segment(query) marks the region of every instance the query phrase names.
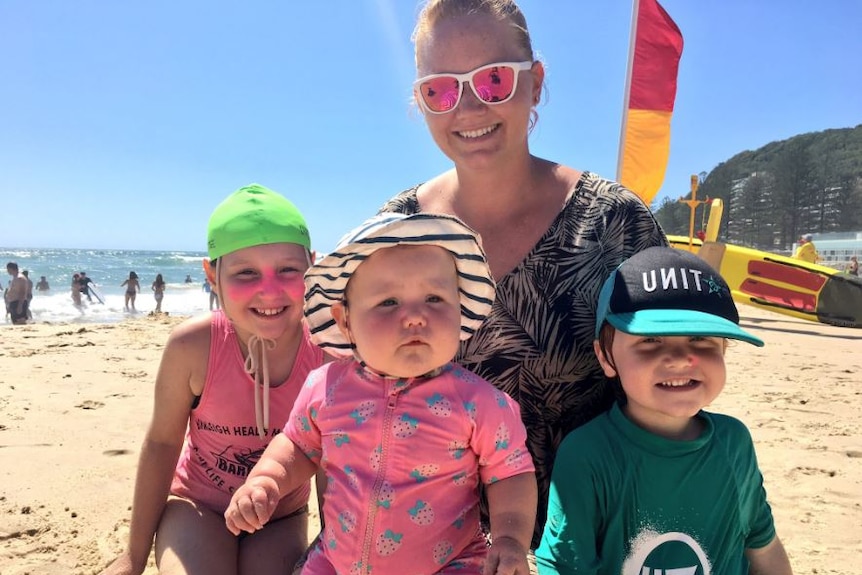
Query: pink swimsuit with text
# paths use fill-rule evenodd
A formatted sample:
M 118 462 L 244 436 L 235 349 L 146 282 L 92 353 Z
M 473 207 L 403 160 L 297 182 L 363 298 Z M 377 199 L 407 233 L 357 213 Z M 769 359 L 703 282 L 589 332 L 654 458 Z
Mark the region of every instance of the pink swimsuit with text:
M 300 345 L 290 376 L 281 385 L 270 387 L 270 426 L 264 438 L 258 436 L 255 420 L 254 379 L 244 371 L 244 360 L 232 325 L 222 311 L 212 313 L 210 354 L 206 380 L 200 402 L 192 411 L 183 449 L 177 465 L 170 493 L 195 501 L 220 514 L 224 512 L 235 489 L 241 486 L 273 436 L 281 432 L 303 383 L 311 370 L 323 364 L 323 352 L 309 340 L 308 329 L 304 328 L 305 337 Z M 307 504 L 311 485 L 305 484 L 282 499 L 273 518 L 283 517 Z

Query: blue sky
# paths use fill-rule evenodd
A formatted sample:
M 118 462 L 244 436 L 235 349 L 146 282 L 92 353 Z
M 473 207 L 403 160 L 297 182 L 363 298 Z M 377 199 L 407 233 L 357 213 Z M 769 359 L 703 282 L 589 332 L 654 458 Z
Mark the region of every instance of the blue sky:
M 305 212 L 317 251 L 330 251 L 343 233 L 374 212 L 389 197 L 450 167 L 427 133 L 421 115 L 410 106 L 410 88 L 414 75 L 411 33 L 418 5 L 414 0 L 349 0 L 318 2 L 192 0 L 135 2 L 3 0 L 0 4 L 0 246 L 180 250 L 204 250 L 206 221 L 213 207 L 232 190 L 253 181 L 286 194 Z M 856 0 L 723 0 L 719 1 L 663 0 L 662 4 L 678 24 L 685 38 L 672 131 L 670 160 L 661 197 L 687 194 L 690 174 L 709 170 L 738 152 L 801 133 L 862 124 L 861 3 Z M 537 155 L 614 178 L 616 170 L 631 11 L 630 0 L 521 0 L 536 48 L 547 68 L 548 98 L 539 106 L 539 122 L 531 137 L 531 150 Z

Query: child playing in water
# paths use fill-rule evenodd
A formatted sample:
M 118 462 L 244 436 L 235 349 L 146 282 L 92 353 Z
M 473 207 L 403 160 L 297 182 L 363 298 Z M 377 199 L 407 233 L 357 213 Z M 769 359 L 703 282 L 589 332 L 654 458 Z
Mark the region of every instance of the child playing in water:
M 154 311 L 156 313 L 161 313 L 161 306 L 164 296 L 166 285 L 164 281 L 161 273 L 159 273 L 152 284 L 151 288 L 154 293 L 154 297 L 156 302 L 156 307 Z
M 615 575 L 658 573 L 742 575 L 749 574 L 791 575 L 790 563 L 776 532 L 750 434 L 744 425 L 732 417 L 701 411 L 721 393 L 726 379 L 724 356 L 729 338 L 763 346 L 763 341 L 739 328 L 739 317 L 728 287 L 720 275 L 697 256 L 674 248 L 652 247 L 636 254 L 619 266 L 604 283 L 598 302 L 594 349 L 606 375 L 619 381 L 626 400 L 564 438 L 553 469 L 547 523 L 536 556 L 540 573 Z
M 303 274 L 313 259 L 307 227 L 297 208 L 281 195 L 256 184 L 238 190 L 216 207 L 209 220 L 206 275 L 224 304 L 222 309 L 187 320 L 174 329 L 166 345 L 156 379 L 154 410 L 140 456 L 132 512 L 128 549 L 103 572 L 107 574 L 140 574 L 145 569 L 155 535 L 155 559 L 161 573 L 207 575 L 217 574 L 282 575 L 307 547 L 309 482 L 297 482 L 272 509 L 272 519 L 262 531 L 237 538 L 225 528 L 223 516 L 232 493 L 242 484 L 270 441 L 280 433 L 308 372 L 324 363 L 324 352 L 311 342 L 303 317 Z
M 461 340 L 471 337 L 491 308 L 495 288 L 476 234 L 455 217 L 420 213 L 415 215 L 383 214 L 370 220 L 343 238 L 335 250 L 306 273 L 306 315 L 314 341 L 342 359 L 311 373 L 282 434 L 275 437 L 244 485 L 235 493 L 224 517 L 233 534 L 264 528 L 283 494 L 306 482 L 320 465 L 327 478 L 324 509 L 325 529 L 304 566 L 302 573 L 417 574 L 438 572 L 528 574 L 527 553 L 536 516 L 537 482 L 517 404 L 485 380 L 451 362 Z M 479 526 L 479 484 L 485 485 L 490 511 L 491 547 Z
M 136 272 L 130 271 L 128 279 L 124 280 L 121 286 L 126 288 L 125 294 L 124 307 L 125 311 L 136 311 L 135 304 L 136 295 L 140 290 L 140 284 Z

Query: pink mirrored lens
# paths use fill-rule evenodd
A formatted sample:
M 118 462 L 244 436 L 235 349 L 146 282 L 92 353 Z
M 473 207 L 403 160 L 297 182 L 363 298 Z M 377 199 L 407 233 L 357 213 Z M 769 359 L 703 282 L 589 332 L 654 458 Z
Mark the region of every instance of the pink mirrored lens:
M 443 76 L 434 78 L 420 84 L 419 88 L 422 99 L 429 109 L 435 112 L 442 112 L 449 111 L 457 105 L 459 99 L 461 87 L 458 78 Z
M 471 82 L 475 92 L 480 99 L 487 103 L 492 103 L 501 102 L 509 98 L 512 94 L 515 76 L 515 70 L 507 66 L 490 66 L 475 72 L 472 77 Z

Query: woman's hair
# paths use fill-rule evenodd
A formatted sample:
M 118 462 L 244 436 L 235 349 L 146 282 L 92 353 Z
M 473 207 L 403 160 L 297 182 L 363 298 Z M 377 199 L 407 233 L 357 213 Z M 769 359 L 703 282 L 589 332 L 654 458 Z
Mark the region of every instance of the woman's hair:
M 129 279 L 138 279 L 136 272 L 132 271 L 131 271 L 129 275 Z
M 486 15 L 503 22 L 507 22 L 515 30 L 518 44 L 523 53 L 523 59 L 536 60 L 528 27 L 525 16 L 514 0 L 427 0 L 419 15 L 411 38 L 414 43 L 416 66 L 419 67 L 419 45 L 421 40 L 432 33 L 433 28 L 441 21 L 477 14 Z M 534 105 L 539 103 L 535 102 L 530 114 L 529 132 L 533 129 L 538 121 L 538 113 Z M 546 88 L 543 84 L 541 93 L 545 94 Z
M 535 60 L 530 36 L 525 17 L 520 9 L 513 0 L 428 0 L 419 14 L 412 36 L 415 48 L 416 63 L 419 64 L 419 42 L 424 36 L 428 35 L 437 23 L 444 20 L 476 14 L 482 14 L 490 16 L 500 21 L 507 21 L 516 31 L 518 41 L 526 59 Z
M 160 285 L 164 283 L 162 274 L 160 273 L 156 275 L 155 282 L 155 283 Z

